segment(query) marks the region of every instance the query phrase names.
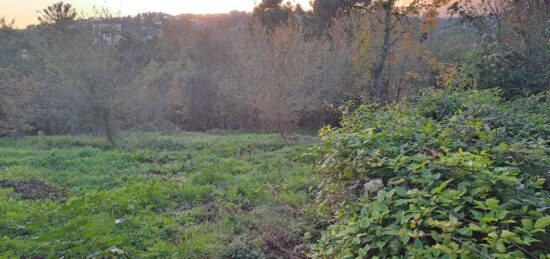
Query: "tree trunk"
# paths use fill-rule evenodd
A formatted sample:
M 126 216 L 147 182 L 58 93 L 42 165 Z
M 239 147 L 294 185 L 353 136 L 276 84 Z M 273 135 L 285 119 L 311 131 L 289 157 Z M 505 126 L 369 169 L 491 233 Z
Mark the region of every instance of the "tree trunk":
M 106 136 L 108 140 L 111 144 L 114 144 L 114 131 L 111 119 L 111 115 L 108 109 L 106 107 L 104 110 L 103 108 L 102 120 L 103 118 L 104 129 Z
M 383 76 L 385 69 L 386 64 L 390 53 L 391 43 L 392 23 L 392 19 L 393 9 L 395 4 L 395 0 L 388 0 L 383 6 L 385 13 L 384 28 L 384 37 L 383 42 L 382 49 L 379 62 L 376 67 L 374 72 L 373 79 L 373 96 L 374 101 L 378 102 L 382 102 L 382 97 L 381 96 L 383 85 Z

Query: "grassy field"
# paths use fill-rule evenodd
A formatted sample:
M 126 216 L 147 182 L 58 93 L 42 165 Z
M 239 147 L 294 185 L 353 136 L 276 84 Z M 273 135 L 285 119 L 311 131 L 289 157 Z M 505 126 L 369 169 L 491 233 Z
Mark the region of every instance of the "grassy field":
M 210 134 L 190 133 L 156 134 L 131 134 L 120 139 L 115 148 L 99 137 L 32 137 L 20 139 L 0 139 L 0 257 L 90 257 L 112 256 L 136 258 L 151 257 L 194 258 L 267 258 L 299 256 L 301 248 L 316 236 L 314 210 L 311 206 L 317 181 L 311 172 L 313 164 L 298 157 L 311 143 L 304 142 L 282 144 L 276 135 L 262 134 Z

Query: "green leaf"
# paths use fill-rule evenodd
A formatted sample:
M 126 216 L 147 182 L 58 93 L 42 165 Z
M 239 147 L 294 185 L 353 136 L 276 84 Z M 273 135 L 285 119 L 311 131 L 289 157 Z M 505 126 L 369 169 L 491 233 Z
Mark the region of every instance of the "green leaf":
M 353 177 L 353 169 L 351 167 L 347 167 L 343 170 L 345 171 L 343 172 L 345 177 L 349 179 L 352 179 Z
M 419 240 L 421 239 L 415 239 L 414 243 L 414 247 L 416 250 L 420 250 L 423 249 L 423 242 Z
M 362 218 L 359 222 L 359 224 L 361 228 L 365 228 L 369 227 L 371 222 L 370 218 L 366 217 L 364 218 Z
M 472 223 L 469 225 L 469 229 L 476 232 L 483 232 L 486 230 L 478 225 Z
M 358 252 L 360 257 L 363 258 L 365 258 L 369 250 L 368 248 L 360 248 Z
M 544 229 L 550 226 L 550 216 L 547 216 L 540 218 L 536 221 L 535 226 L 536 229 Z
M 485 223 L 498 222 L 499 220 L 498 218 L 490 217 L 484 217 L 480 219 L 480 221 Z
M 453 250 L 446 246 L 441 244 L 436 244 L 433 248 L 443 253 L 450 254 L 454 253 L 453 252 Z
M 499 205 L 499 201 L 495 199 L 487 199 L 485 202 L 486 205 L 491 209 L 495 210 L 499 208 L 500 207 Z
M 530 219 L 522 219 L 521 221 L 524 228 L 528 230 L 531 230 L 533 227 L 533 221 Z
M 497 243 L 496 246 L 497 251 L 501 253 L 507 252 L 506 251 L 506 246 L 505 248 L 504 244 L 500 243 Z
M 441 192 L 449 183 L 453 181 L 453 179 L 452 179 L 450 180 L 449 180 L 443 183 L 439 186 L 435 188 L 432 190 L 432 194 L 437 194 L 441 193 Z
M 535 181 L 535 185 L 539 186 L 543 186 L 545 182 L 545 179 L 544 178 L 540 178 Z
M 502 237 L 508 239 L 514 237 L 518 236 L 517 235 L 517 234 L 507 230 L 503 230 L 501 234 Z

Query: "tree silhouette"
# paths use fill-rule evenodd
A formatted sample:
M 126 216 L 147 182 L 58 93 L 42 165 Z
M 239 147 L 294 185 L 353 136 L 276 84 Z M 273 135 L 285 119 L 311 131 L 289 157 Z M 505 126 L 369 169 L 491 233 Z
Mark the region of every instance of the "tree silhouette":
M 6 20 L 5 17 L 0 17 L 0 29 L 13 29 L 13 26 L 15 22 L 15 20 L 14 18 L 11 22 Z
M 290 2 L 283 3 L 283 0 L 263 0 L 259 5 L 254 8 L 254 17 L 256 17 L 260 20 L 263 25 L 269 28 L 273 28 L 287 21 L 290 17 L 293 11 L 292 4 L 291 6 Z
M 73 8 L 71 4 L 61 1 L 47 7 L 40 12 L 38 19 L 42 25 L 46 26 L 51 25 L 56 25 L 72 21 L 76 19 L 77 15 L 77 11 Z

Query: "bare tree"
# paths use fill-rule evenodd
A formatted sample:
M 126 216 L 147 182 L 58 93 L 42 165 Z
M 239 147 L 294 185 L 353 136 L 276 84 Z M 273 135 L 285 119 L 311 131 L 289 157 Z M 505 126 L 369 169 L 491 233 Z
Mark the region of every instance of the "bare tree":
M 70 122 L 72 131 L 86 132 L 91 130 L 102 132 L 107 137 L 109 141 L 114 142 L 118 122 L 129 119 L 129 104 L 134 100 L 130 85 L 135 77 L 135 71 L 125 65 L 124 56 L 117 50 L 115 42 L 106 40 L 111 37 L 99 37 L 85 30 L 61 34 L 53 34 L 57 36 L 50 43 L 50 49 L 49 62 L 51 70 L 59 81 L 59 85 L 62 89 L 63 96 L 53 96 L 62 98 L 72 113 Z
M 263 129 L 276 131 L 285 137 L 298 128 L 305 114 L 316 112 L 325 112 L 326 104 L 335 102 L 342 99 L 343 93 L 339 86 L 344 85 L 347 71 L 336 51 L 331 50 L 331 44 L 327 39 L 321 38 L 304 40 L 304 34 L 303 27 L 298 24 L 277 28 L 273 33 L 264 33 L 261 28 L 255 28 L 253 33 L 246 32 L 233 39 L 237 42 L 232 49 L 230 63 L 225 70 L 219 72 L 221 88 L 224 98 L 230 101 L 232 106 L 257 118 Z

